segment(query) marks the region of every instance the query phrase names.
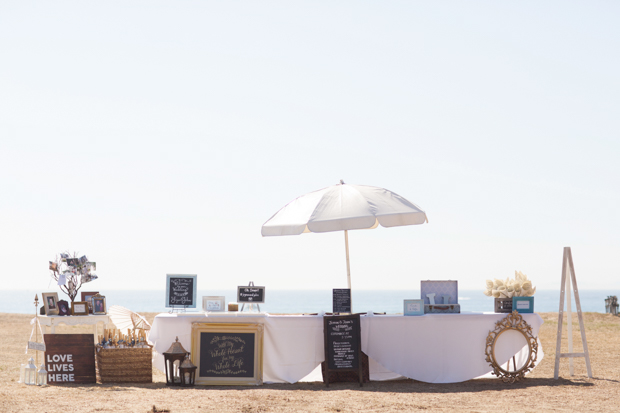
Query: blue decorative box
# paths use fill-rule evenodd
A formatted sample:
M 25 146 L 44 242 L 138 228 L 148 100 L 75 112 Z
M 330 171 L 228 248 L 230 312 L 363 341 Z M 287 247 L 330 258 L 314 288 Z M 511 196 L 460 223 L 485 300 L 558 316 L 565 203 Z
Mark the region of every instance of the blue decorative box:
M 458 281 L 452 280 L 428 280 L 424 281 L 421 281 L 421 299 L 424 300 L 425 313 L 460 313 L 460 306 L 458 303 Z M 433 304 L 427 294 L 435 294 Z
M 519 313 L 534 313 L 534 297 L 512 297 L 512 307 L 513 311 L 515 310 Z
M 434 281 L 428 280 L 426 281 L 421 281 L 421 299 L 423 299 L 425 304 L 435 304 L 439 305 L 448 304 L 458 304 L 458 281 L 449 280 L 441 281 Z M 427 294 L 432 294 L 436 294 L 434 298 L 435 302 L 431 303 Z M 444 296 L 448 296 L 447 302 L 444 302 Z

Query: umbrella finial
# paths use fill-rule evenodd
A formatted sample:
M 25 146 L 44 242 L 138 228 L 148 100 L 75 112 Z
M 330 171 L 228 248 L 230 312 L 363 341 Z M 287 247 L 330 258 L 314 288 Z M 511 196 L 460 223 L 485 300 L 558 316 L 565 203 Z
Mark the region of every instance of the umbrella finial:
M 340 183 L 341 184 L 345 184 L 343 180 L 341 178 Z

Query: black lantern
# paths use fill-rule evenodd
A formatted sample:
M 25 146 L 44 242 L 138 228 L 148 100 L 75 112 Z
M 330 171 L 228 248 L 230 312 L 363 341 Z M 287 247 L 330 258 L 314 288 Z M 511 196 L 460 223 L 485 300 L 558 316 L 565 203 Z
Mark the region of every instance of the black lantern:
M 179 371 L 180 369 L 181 385 L 184 386 L 193 386 L 195 383 L 195 376 L 197 367 L 191 361 L 188 353 L 183 361 L 180 366 Z
M 166 384 L 179 386 L 183 383 L 180 374 L 180 366 L 188 353 L 183 347 L 176 336 L 176 339 L 167 351 L 163 353 L 165 362 Z

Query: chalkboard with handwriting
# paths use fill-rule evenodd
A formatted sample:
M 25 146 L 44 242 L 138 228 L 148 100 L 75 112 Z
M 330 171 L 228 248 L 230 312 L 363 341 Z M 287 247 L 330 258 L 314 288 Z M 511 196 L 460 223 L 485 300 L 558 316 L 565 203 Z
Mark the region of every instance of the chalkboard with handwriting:
M 351 313 L 351 289 L 333 289 L 333 307 L 332 312 L 336 314 L 341 313 Z
M 202 332 L 200 339 L 200 348 L 201 356 L 199 368 L 200 377 L 254 377 L 253 367 L 254 363 L 254 344 L 255 334 L 251 333 L 230 333 Z
M 191 275 L 167 274 L 166 289 L 166 307 L 171 307 L 196 308 L 197 280 L 197 275 Z
M 260 324 L 214 323 L 196 323 L 192 323 L 192 358 L 197 367 L 196 384 L 205 384 L 227 385 L 234 384 L 244 385 L 253 384 L 262 384 L 262 347 L 264 326 Z
M 357 371 L 359 374 L 360 385 L 362 385 L 362 368 L 360 360 L 361 354 L 360 314 L 351 314 L 353 315 L 328 316 L 324 316 L 324 332 L 325 354 L 327 365 L 327 378 L 330 371 Z M 325 384 L 329 384 L 328 379 Z
M 238 286 L 237 301 L 241 303 L 265 303 L 265 287 L 257 286 Z

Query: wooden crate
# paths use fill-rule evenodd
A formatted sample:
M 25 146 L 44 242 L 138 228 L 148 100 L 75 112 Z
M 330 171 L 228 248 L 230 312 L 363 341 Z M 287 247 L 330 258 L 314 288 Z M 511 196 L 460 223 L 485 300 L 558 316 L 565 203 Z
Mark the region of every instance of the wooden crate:
M 148 348 L 115 348 L 105 349 L 98 345 L 96 348 L 96 375 L 97 383 L 152 383 L 152 349 L 150 345 Z

